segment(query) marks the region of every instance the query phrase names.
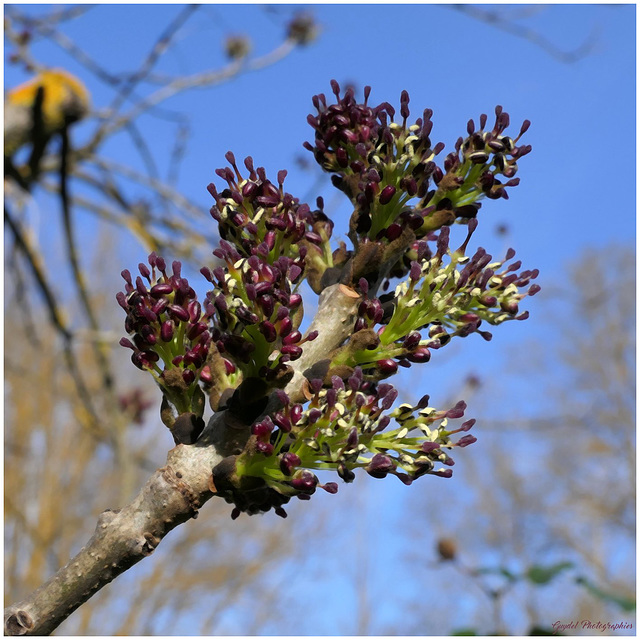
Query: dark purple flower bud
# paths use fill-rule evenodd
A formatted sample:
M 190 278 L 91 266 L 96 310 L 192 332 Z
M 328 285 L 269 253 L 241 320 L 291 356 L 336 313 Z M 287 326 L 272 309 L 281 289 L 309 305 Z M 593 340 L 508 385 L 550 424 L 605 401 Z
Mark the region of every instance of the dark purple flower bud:
M 338 376 L 335 375 L 331 377 L 331 381 L 333 386 L 333 390 L 340 391 L 345 389 L 344 381 Z
M 188 315 L 191 322 L 195 322 L 199 320 L 201 316 L 201 307 L 200 303 L 196 300 L 192 300 L 192 301 L 188 303 L 187 308 Z
M 143 263 L 139 263 L 138 267 L 141 275 L 148 280 L 150 280 L 150 277 L 151 273 L 148 267 Z
M 161 339 L 165 342 L 169 342 L 173 339 L 174 331 L 174 323 L 170 320 L 166 320 L 168 321 L 163 322 L 161 326 L 161 333 L 160 331 Z
M 346 151 L 343 147 L 338 147 L 335 153 L 338 165 L 342 168 L 346 168 L 349 163 L 349 157 Z
M 518 314 L 518 304 L 516 300 L 508 300 L 500 302 L 500 308 L 504 311 L 512 315 Z
M 202 381 L 206 384 L 212 384 L 213 382 L 213 377 L 211 373 L 210 369 L 206 364 L 201 371 L 199 376 L 201 381 Z
M 128 338 L 124 337 L 120 339 L 119 344 L 124 347 L 129 348 L 135 351 L 137 351 L 137 349 L 133 343 L 132 343 Z
M 194 341 L 197 337 L 203 335 L 207 328 L 207 324 L 203 322 L 199 322 L 190 326 L 187 332 L 187 336 L 189 340 Z
M 295 475 L 290 482 L 291 486 L 295 489 L 310 494 L 314 492 L 318 484 L 318 479 L 313 473 L 307 470 L 300 470 Z
M 389 416 L 385 415 L 379 420 L 374 432 L 377 433 L 383 431 L 389 424 L 391 420 Z
M 260 422 L 253 425 L 251 430 L 252 434 L 256 436 L 260 439 L 265 439 L 269 437 L 273 430 L 274 426 L 270 419 L 268 417 Z
M 476 422 L 476 420 L 475 419 L 471 419 L 469 420 L 464 422 L 459 429 L 459 431 L 464 431 L 464 432 L 468 431 L 473 427 Z
M 235 314 L 240 321 L 247 325 L 252 325 L 258 323 L 259 319 L 257 315 L 251 312 L 246 306 L 240 305 L 234 309 Z
M 259 326 L 259 329 L 262 334 L 269 343 L 276 341 L 277 337 L 277 333 L 275 327 L 271 322 L 267 321 L 262 321 Z
M 396 192 L 396 187 L 392 185 L 387 185 L 381 192 L 379 197 L 379 201 L 381 205 L 385 205 L 389 203 L 392 199 Z
M 282 341 L 284 345 L 288 345 L 296 343 L 298 343 L 303 335 L 300 332 L 296 330 L 284 337 Z
M 225 365 L 225 369 L 226 375 L 230 375 L 236 372 L 236 367 L 232 362 L 227 359 L 222 358 Z
M 131 360 L 134 365 L 138 368 L 142 370 L 144 369 L 146 365 L 142 355 L 140 352 L 136 351 L 131 355 Z
M 421 448 L 422 452 L 427 453 L 431 453 L 434 451 L 439 450 L 441 445 L 436 442 L 432 442 L 429 441 L 422 443 Z
M 184 379 L 185 384 L 190 385 L 194 382 L 196 377 L 195 372 L 191 369 L 187 369 L 183 371 L 182 375 L 183 381 Z
M 136 288 L 140 295 L 145 296 L 147 295 L 147 289 L 142 280 L 139 276 L 136 279 Z
M 294 404 L 291 408 L 289 416 L 290 416 L 291 421 L 294 425 L 298 423 L 302 417 L 303 411 L 302 405 L 298 404 Z
M 410 279 L 414 281 L 418 281 L 420 279 L 422 271 L 420 266 L 417 261 L 412 261 L 409 275 Z
M 166 283 L 159 283 L 150 288 L 149 292 L 152 297 L 157 299 L 170 294 L 173 292 L 173 288 L 170 284 Z
M 258 441 L 256 444 L 256 450 L 263 455 L 269 457 L 273 452 L 273 446 L 270 442 L 266 442 Z
M 185 322 L 189 320 L 189 315 L 186 309 L 180 306 L 173 304 L 171 304 L 166 307 L 169 315 L 177 321 Z
M 281 347 L 280 352 L 284 354 L 289 356 L 293 360 L 297 360 L 302 354 L 302 348 L 296 345 L 292 344 L 288 344 Z
M 395 465 L 392 459 L 388 456 L 379 453 L 374 455 L 369 464 L 365 468 L 368 474 L 375 478 L 384 478 L 389 473 L 395 472 Z
M 121 271 L 121 275 L 123 278 L 127 283 L 127 284 L 132 285 L 132 279 L 129 270 L 125 269 L 126 270 Z
M 289 307 L 290 309 L 294 309 L 298 307 L 302 301 L 302 296 L 299 294 L 292 294 L 289 298 Z
M 388 240 L 392 241 L 398 238 L 402 233 L 402 226 L 396 223 L 392 223 L 385 231 L 385 235 Z
M 430 352 L 427 346 L 418 346 L 413 352 L 406 355 L 406 357 L 410 362 L 417 363 L 424 363 L 430 361 Z
M 376 364 L 380 372 L 385 375 L 392 375 L 396 373 L 398 368 L 397 364 L 394 360 L 390 359 L 377 360 Z
M 492 307 L 496 305 L 497 303 L 497 297 L 488 295 L 484 295 L 479 298 L 480 303 L 485 306 L 488 307 Z
M 472 444 L 477 441 L 476 437 L 470 434 L 464 436 L 456 443 L 458 447 L 463 447 L 463 448 Z
M 295 467 L 301 465 L 301 460 L 295 453 L 287 452 L 281 455 L 280 462 L 280 469 L 284 475 L 291 475 Z
M 123 292 L 118 292 L 116 295 L 116 299 L 119 305 L 126 311 L 128 311 L 129 307 L 126 296 Z
M 359 281 L 359 286 L 362 293 L 366 295 L 367 294 L 369 289 L 369 285 L 368 281 L 364 278 L 360 278 Z
M 293 327 L 293 323 L 290 317 L 284 317 L 280 322 L 279 335 L 282 337 L 286 337 L 291 331 Z
M 289 279 L 294 283 L 296 282 L 302 273 L 302 268 L 295 264 L 294 264 L 290 267 L 289 272 Z
M 418 346 L 421 339 L 421 335 L 418 331 L 414 331 L 409 334 L 404 340 L 402 346 L 406 349 L 411 350 Z
M 338 491 L 338 484 L 333 482 L 329 482 L 319 486 L 324 489 L 324 490 L 331 494 L 336 494 Z
M 454 472 L 450 469 L 444 469 L 442 470 L 435 471 L 430 475 L 436 475 L 445 478 L 451 478 Z
M 541 287 L 539 285 L 535 284 L 529 288 L 528 293 L 529 296 L 532 296 L 539 292 L 541 289 Z
M 437 244 L 437 256 L 441 257 L 445 254 L 448 247 L 449 241 L 449 227 L 445 226 L 441 230 L 438 237 Z
M 455 406 L 447 411 L 445 415 L 449 418 L 453 419 L 462 417 L 467 406 L 464 401 L 459 401 Z

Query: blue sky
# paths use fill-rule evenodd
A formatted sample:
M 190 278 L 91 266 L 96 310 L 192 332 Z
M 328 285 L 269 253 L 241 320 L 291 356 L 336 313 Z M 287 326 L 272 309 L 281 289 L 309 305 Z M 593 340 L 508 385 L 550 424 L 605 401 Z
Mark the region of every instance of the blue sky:
M 419 117 L 426 106 L 434 110 L 432 138 L 451 148 L 457 137 L 464 134 L 467 120 L 492 111 L 497 103 L 510 113 L 514 135 L 525 117 L 533 122 L 524 139 L 534 151 L 519 162 L 521 184 L 510 192 L 510 201 L 485 202 L 474 241 L 497 256 L 513 245 L 525 268 L 540 268 L 540 284 L 562 278 L 567 262 L 588 247 L 599 247 L 612 241 L 632 243 L 635 235 L 635 6 L 562 5 L 530 7 L 531 15 L 519 21 L 563 50 L 573 50 L 595 33 L 594 51 L 572 64 L 561 63 L 535 44 L 503 32 L 445 5 L 330 5 L 308 6 L 323 30 L 316 43 L 299 49 L 274 66 L 243 75 L 215 89 L 188 91 L 163 103 L 166 108 L 187 113 L 191 122 L 191 136 L 177 187 L 207 210 L 212 204 L 206 185 L 219 180 L 213 170 L 226 164 L 223 154 L 231 149 L 239 159 L 249 155 L 273 178 L 279 169 L 288 168 L 287 191 L 312 203 L 317 195 L 323 195 L 336 221 L 335 238 L 342 237 L 349 214 L 346 200 L 325 180 L 318 192 L 311 191 L 319 173 L 300 170 L 293 158 L 312 156 L 301 147 L 313 135 L 305 117 L 312 112 L 311 97 L 320 91 L 331 95 L 329 80 L 373 86 L 372 101 L 388 101 L 398 106 L 400 91 L 409 90 L 413 117 Z M 171 74 L 188 74 L 222 65 L 221 41 L 229 32 L 250 36 L 255 56 L 265 54 L 281 42 L 282 25 L 298 6 L 276 4 L 271 12 L 253 5 L 206 5 L 182 28 L 172 49 L 161 60 L 155 71 Z M 178 9 L 173 5 L 109 5 L 97 7 L 66 27 L 65 32 L 106 68 L 114 72 L 133 70 Z M 146 115 L 139 122 L 161 171 L 166 170 L 177 127 Z M 33 50 L 50 64 L 64 66 L 89 82 L 96 108 L 108 105 L 112 95 L 64 52 L 48 43 L 36 44 Z M 498 354 L 497 344 L 517 342 L 536 329 L 534 321 L 508 324 L 495 333 L 491 345 L 469 340 L 463 346 L 485 357 Z M 136 155 L 128 138 L 116 138 L 107 149 L 114 158 L 129 163 Z M 10 87 L 25 76 L 8 65 L 4 83 Z M 123 244 L 133 265 L 143 256 L 134 245 Z M 95 236 L 95 227 L 89 218 L 83 228 L 88 240 Z M 496 227 L 507 224 L 509 236 L 496 238 Z M 527 6 L 502 6 L 505 12 L 522 12 Z M 74 132 L 79 143 L 91 127 Z M 528 304 L 535 319 L 535 299 Z
M 329 80 L 373 87 L 371 102 L 387 101 L 398 107 L 401 90 L 410 92 L 412 117 L 418 118 L 427 106 L 434 111 L 432 140 L 445 142 L 448 150 L 465 130 L 467 120 L 492 111 L 497 103 L 510 113 L 514 136 L 525 118 L 533 122 L 524 139 L 534 150 L 519 163 L 520 185 L 510 191 L 510 201 L 487 201 L 480 212 L 480 225 L 473 241 L 498 257 L 512 245 L 526 268 L 539 268 L 542 287 L 565 278 L 567 263 L 585 250 L 615 242 L 633 245 L 635 238 L 635 93 L 635 5 L 541 5 L 520 21 L 562 49 L 573 50 L 595 31 L 596 45 L 587 56 L 571 64 L 560 62 L 534 43 L 503 32 L 445 5 L 307 5 L 323 29 L 318 40 L 271 67 L 243 75 L 216 89 L 187 92 L 168 101 L 166 107 L 189 114 L 192 134 L 177 186 L 206 211 L 213 203 L 205 188 L 210 181 L 220 183 L 213 170 L 225 165 L 224 153 L 231 149 L 238 159 L 250 154 L 273 178 L 279 169 L 288 168 L 287 191 L 305 199 L 318 175 L 299 168 L 294 157 L 306 154 L 301 144 L 313 136 L 305 117 L 312 112 L 311 97 L 320 91 L 330 95 Z M 173 74 L 188 74 L 223 64 L 220 41 L 229 32 L 249 35 L 256 54 L 267 53 L 281 41 L 281 21 L 297 7 L 276 5 L 274 15 L 255 5 L 207 5 L 181 31 L 174 47 L 162 59 L 156 71 Z M 169 5 L 107 5 L 92 10 L 64 31 L 105 67 L 113 71 L 133 70 L 161 32 L 179 8 Z M 440 402 L 450 399 L 462 377 L 471 371 L 496 376 L 510 361 L 519 344 L 542 334 L 535 307 L 544 292 L 527 303 L 532 319 L 498 327 L 490 344 L 475 336 L 452 349 L 457 359 L 439 353 L 423 370 L 404 378 L 403 384 L 429 391 Z M 83 78 L 90 87 L 97 107 L 108 105 L 111 94 L 65 53 L 48 43 L 34 45 L 35 54 L 53 66 L 63 66 Z M 139 121 L 160 167 L 166 171 L 175 128 L 148 116 Z M 349 212 L 325 180 L 319 193 L 334 208 L 337 238 L 345 230 Z M 108 150 L 115 159 L 136 163 L 129 144 L 121 139 Z M 124 243 L 126 264 L 114 264 L 114 269 L 132 268 L 143 255 L 132 245 Z M 536 388 L 534 382 L 513 400 L 525 413 Z M 12 66 L 5 67 L 5 87 L 11 87 L 26 77 Z M 392 531 L 380 523 L 380 548 L 389 560 L 387 544 Z M 390 501 L 405 488 L 394 484 L 378 489 Z M 95 238 L 96 226 L 88 220 L 82 228 L 88 242 Z M 337 609 L 348 607 L 339 587 L 332 598 Z M 506 239 L 494 233 L 501 223 L 509 227 Z M 510 6 L 484 6 L 507 12 L 525 8 Z M 79 127 L 75 134 L 80 143 L 88 128 Z M 473 447 L 457 455 L 460 466 Z M 394 611 L 380 613 L 393 621 Z M 320 626 L 318 633 L 337 632 Z

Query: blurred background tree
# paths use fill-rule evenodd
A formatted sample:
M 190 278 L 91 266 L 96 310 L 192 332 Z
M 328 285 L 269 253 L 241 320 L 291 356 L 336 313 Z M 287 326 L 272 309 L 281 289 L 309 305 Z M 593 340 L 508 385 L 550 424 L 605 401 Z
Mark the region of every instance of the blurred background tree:
M 488 247 L 510 243 L 547 279 L 531 325 L 494 340 L 491 362 L 475 344 L 463 365 L 455 348 L 429 365 L 439 376 L 409 372 L 406 402 L 428 391 L 441 398 L 465 398 L 478 421 L 480 441 L 459 461 L 452 481 L 383 488 L 367 476 L 335 497 L 318 496 L 312 509 L 297 505 L 286 522 L 268 516 L 228 520 L 229 506 L 210 502 L 197 520 L 177 529 L 147 563 L 140 564 L 98 594 L 58 629 L 61 634 L 365 634 L 531 633 L 574 618 L 634 624 L 635 451 L 634 412 L 633 189 L 618 190 L 618 229 L 603 224 L 599 210 L 576 195 L 592 191 L 591 167 L 582 160 L 606 119 L 578 107 L 583 91 L 606 96 L 608 81 L 617 87 L 621 105 L 606 135 L 631 131 L 633 71 L 633 31 L 624 31 L 632 9 L 520 7 L 313 7 L 313 15 L 288 6 L 230 8 L 213 6 L 119 7 L 11 5 L 4 10 L 8 88 L 58 67 L 74 75 L 90 97 L 48 131 L 46 85 L 36 82 L 26 137 L 9 148 L 5 127 L 5 604 L 15 601 L 43 582 L 85 542 L 103 508 L 122 506 L 164 458 L 171 439 L 158 424 L 158 392 L 127 364 L 127 354 L 117 347 L 122 319 L 113 298 L 120 285 L 117 274 L 153 250 L 196 267 L 211 262 L 214 229 L 205 188 L 229 147 L 239 156 L 250 153 L 270 171 L 286 167 L 302 201 L 320 194 L 340 216 L 340 198 L 296 149 L 307 136 L 304 118 L 312 94 L 327 89 L 330 77 L 373 86 L 377 96 L 387 100 L 406 87 L 417 105 L 434 107 L 443 139 L 452 144 L 466 120 L 502 101 L 534 121 L 532 165 L 525 166 L 508 227 L 498 219 L 482 239 Z M 443 33 L 461 34 L 449 65 L 459 69 L 479 41 L 540 68 L 525 81 L 505 59 L 500 84 L 479 82 L 473 97 L 458 105 L 459 79 L 428 57 L 449 46 Z M 579 177 L 544 194 L 549 150 L 558 144 L 557 113 L 572 115 L 564 133 L 575 141 Z M 372 70 L 357 63 L 379 47 L 389 22 L 431 25 L 431 48 L 399 41 Z M 618 166 L 618 185 L 633 184 L 632 171 Z M 627 237 L 628 243 L 600 249 L 595 244 Z M 362 40 L 344 34 L 357 22 Z M 597 130 L 583 142 L 585 121 Z M 424 79 L 414 68 L 430 67 Z M 425 99 L 413 88 L 424 84 Z M 572 278 L 564 276 L 572 258 Z

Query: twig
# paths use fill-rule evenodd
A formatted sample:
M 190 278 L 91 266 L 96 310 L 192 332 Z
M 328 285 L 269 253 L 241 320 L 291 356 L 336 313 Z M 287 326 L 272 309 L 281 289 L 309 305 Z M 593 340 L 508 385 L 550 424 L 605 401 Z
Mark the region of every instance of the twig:
M 172 152 L 170 158 L 169 167 L 167 175 L 167 181 L 169 185 L 174 186 L 177 182 L 181 163 L 184 159 L 187 147 L 187 143 L 189 138 L 189 129 L 188 125 L 184 124 L 179 127 Z
M 484 9 L 477 5 L 465 4 L 448 5 L 452 8 L 522 39 L 526 40 L 539 47 L 557 60 L 566 63 L 574 63 L 592 52 L 597 41 L 598 30 L 594 29 L 581 45 L 572 50 L 564 51 L 538 32 L 530 28 L 516 23 L 503 17 L 500 12 Z
M 172 39 L 188 18 L 198 7 L 198 5 L 187 5 L 180 12 L 172 21 L 158 39 L 147 56 L 145 60 L 138 71 L 127 78 L 123 84 L 111 106 L 110 110 L 113 114 L 117 113 L 122 105 L 128 98 L 136 87 L 145 77 L 151 70 L 159 58 L 167 49 L 170 45 Z M 103 139 L 109 130 L 108 123 L 103 123 L 94 136 L 94 139 L 99 141 Z
M 74 234 L 74 227 L 72 223 L 71 206 L 68 189 L 68 165 L 69 145 L 68 132 L 65 127 L 61 133 L 62 139 L 60 161 L 60 197 L 68 260 L 71 267 L 79 297 L 92 331 L 99 332 L 99 325 L 88 293 L 87 286 L 80 265 Z M 94 343 L 95 351 L 99 368 L 101 372 L 105 389 L 110 396 L 113 388 L 113 380 L 107 356 L 103 345 Z
M 287 40 L 271 52 L 246 64 L 242 60 L 234 61 L 221 70 L 201 72 L 190 76 L 179 77 L 138 103 L 127 113 L 105 126 L 103 130 L 99 131 L 86 148 L 93 149 L 105 137 L 122 128 L 130 121 L 134 120 L 144 112 L 184 90 L 214 86 L 229 80 L 237 75 L 242 71 L 255 71 L 271 65 L 284 58 L 295 48 L 295 41 Z M 109 116 L 108 121 L 113 119 Z
M 9 227 L 18 248 L 24 255 L 31 269 L 32 273 L 45 300 L 52 323 L 60 333 L 66 341 L 70 340 L 72 336 L 70 331 L 66 325 L 55 299 L 55 295 L 52 291 L 44 274 L 44 268 L 38 256 L 37 252 L 28 239 L 22 232 L 17 222 L 10 213 L 6 206 L 4 208 L 4 218 L 5 222 Z
M 233 451 L 248 437 L 248 425 L 242 424 L 226 410 L 214 414 L 196 445 L 178 445 L 169 452 L 166 465 L 155 472 L 134 500 L 121 511 L 106 510 L 100 517 L 94 534 L 85 547 L 51 579 L 22 601 L 5 609 L 5 635 L 41 635 L 50 633 L 77 608 L 110 581 L 153 552 L 167 533 L 180 524 L 196 516 L 200 507 L 214 495 L 211 480 L 212 468 Z M 332 285 L 320 297 L 318 312 L 311 325 L 310 331 L 322 325 L 323 333 L 306 348 L 300 359 L 293 363 L 295 375 L 284 391 L 292 397 L 300 394 L 304 371 L 342 342 L 350 335 L 360 299 L 346 295 L 340 285 Z

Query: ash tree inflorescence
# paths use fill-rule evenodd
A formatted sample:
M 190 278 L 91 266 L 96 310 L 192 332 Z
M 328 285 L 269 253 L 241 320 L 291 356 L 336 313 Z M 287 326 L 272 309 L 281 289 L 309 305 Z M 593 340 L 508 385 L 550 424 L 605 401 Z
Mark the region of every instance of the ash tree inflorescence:
M 337 482 L 320 482 L 315 471 L 332 469 L 343 482 L 352 482 L 359 467 L 377 479 L 392 474 L 408 485 L 423 475 L 452 476 L 453 450 L 475 442 L 470 432 L 475 420 L 451 423 L 464 416 L 465 402 L 444 410 L 432 407 L 426 394 L 415 406 L 395 403 L 398 392 L 387 380 L 401 368 L 429 362 L 433 353 L 457 338 L 477 334 L 490 341 L 489 327 L 528 317 L 520 308 L 522 299 L 537 292 L 537 270 L 522 270 L 513 250 L 495 259 L 482 248 L 469 249 L 483 199 L 508 199 L 508 190 L 518 184 L 517 161 L 532 148 L 519 142 L 530 123 L 525 121 L 516 137 L 506 135 L 510 116 L 497 106 L 492 125 L 485 114 L 468 122 L 466 132 L 439 164 L 444 143 L 431 144 L 431 109 L 411 123 L 407 91 L 401 93 L 399 115 L 389 103 L 369 106 L 370 87 L 365 88 L 363 104 L 349 87 L 343 94 L 334 80 L 332 101 L 321 94 L 312 98 L 316 113 L 307 116 L 315 137 L 304 145 L 353 205 L 346 242 L 332 240 L 334 223 L 324 211 L 321 197 L 313 209 L 285 191 L 286 171 L 280 171 L 273 182 L 249 157 L 239 164 L 231 151 L 225 155 L 230 166 L 216 171 L 224 186 L 208 185 L 215 202 L 210 213 L 219 226 L 220 244 L 213 252 L 217 266 L 200 269 L 210 288 L 200 300 L 176 261 L 171 266 L 153 252 L 136 277 L 124 270 L 125 290 L 116 297 L 126 313 L 124 346 L 131 348 L 133 364 L 152 375 L 162 391 L 161 418 L 179 444 L 196 445 L 205 426 L 204 413 L 207 401 L 215 413 L 225 411 L 246 428 L 242 442 L 212 470 L 212 490 L 234 505 L 232 516 L 269 511 L 285 516 L 284 506 L 293 496 L 306 501 L 319 488 L 335 494 Z M 301 329 L 305 309 L 300 285 L 305 281 L 316 295 L 333 287 L 354 304 L 343 339 L 336 345 L 317 323 L 304 334 Z M 450 244 L 450 226 L 466 225 L 466 237 L 459 247 Z M 319 343 L 313 362 L 303 359 Z

